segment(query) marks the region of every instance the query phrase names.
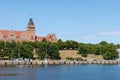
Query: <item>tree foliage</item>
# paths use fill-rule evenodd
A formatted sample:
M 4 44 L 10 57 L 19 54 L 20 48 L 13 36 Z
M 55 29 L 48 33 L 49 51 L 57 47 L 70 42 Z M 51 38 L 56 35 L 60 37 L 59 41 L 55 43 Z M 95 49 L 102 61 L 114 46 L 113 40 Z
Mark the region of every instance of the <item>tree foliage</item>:
M 119 56 L 119 52 L 118 54 L 117 49 L 115 45 L 111 44 L 107 44 L 103 46 L 102 51 L 103 58 L 108 60 L 113 59 L 117 59 Z
M 71 49 L 72 50 L 76 50 L 78 48 L 79 44 L 77 41 L 69 40 L 68 40 L 64 42 L 63 42 L 60 38 L 57 43 L 59 49 L 62 50 L 67 49 L 67 50 Z
M 105 41 L 103 41 L 98 44 L 80 44 L 78 49 L 78 53 L 82 55 L 84 57 L 86 57 L 88 53 L 89 54 L 102 55 L 104 59 L 110 60 L 111 59 L 116 59 L 120 56 L 119 55 L 117 51 L 117 46 L 119 45 L 115 45 L 112 43 L 108 43 Z
M 78 50 L 78 53 L 82 55 L 84 57 L 85 57 L 89 54 L 102 55 L 104 59 L 110 60 L 111 59 L 117 59 L 119 56 L 117 50 L 117 48 L 120 48 L 120 45 L 119 44 L 115 45 L 112 43 L 108 43 L 105 41 L 101 41 L 100 43 L 96 44 L 90 44 L 78 43 L 77 41 L 69 40 L 68 40 L 64 42 L 60 39 L 59 39 L 57 43 L 54 43 L 48 42 L 45 40 L 44 40 L 41 42 L 18 42 L 12 41 L 8 42 L 0 41 L 0 57 L 8 56 L 10 58 L 16 58 L 20 57 L 25 58 L 33 58 L 33 50 L 36 50 L 36 54 L 38 54 L 39 59 L 49 58 L 50 59 L 60 59 L 60 55 L 59 50 L 65 50 L 63 49 L 70 50 Z
M 46 58 L 53 59 L 60 59 L 59 49 L 57 45 L 55 43 L 45 42 L 41 42 L 40 46 L 38 48 L 37 52 L 41 60 L 42 59 Z

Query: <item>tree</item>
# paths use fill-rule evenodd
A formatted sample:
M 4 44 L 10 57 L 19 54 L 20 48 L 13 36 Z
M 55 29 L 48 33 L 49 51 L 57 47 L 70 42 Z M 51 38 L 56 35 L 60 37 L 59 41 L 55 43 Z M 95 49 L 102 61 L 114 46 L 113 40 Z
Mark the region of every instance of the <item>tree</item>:
M 51 59 L 60 59 L 59 50 L 59 49 L 55 43 L 45 42 L 41 42 L 40 46 L 38 48 L 37 52 L 39 56 L 40 59 L 48 58 Z
M 66 48 L 69 49 L 73 49 L 73 50 L 77 48 L 78 48 L 78 42 L 71 40 L 67 40 L 66 43 Z
M 38 48 L 37 53 L 40 59 L 44 59 L 46 54 L 46 43 L 45 42 L 41 42 Z
M 47 42 L 46 38 L 42 38 L 44 39 L 40 42 Z
M 27 58 L 33 58 L 33 51 L 34 47 L 30 44 L 29 45 L 29 41 L 28 43 L 26 42 L 24 43 L 20 43 L 16 45 L 18 46 L 16 46 L 12 55 L 12 58 L 20 58 L 18 57 Z
M 3 53 L 4 53 L 4 56 L 9 56 L 10 58 L 12 51 L 12 46 L 10 42 L 6 42 L 5 45 Z
M 97 55 L 102 55 L 101 52 L 102 54 L 101 50 L 103 50 L 101 45 L 97 44 L 95 44 L 94 47 L 94 54 Z
M 0 57 L 3 57 L 5 55 L 3 53 L 5 45 L 4 41 L 0 41 Z
M 120 48 L 120 44 L 117 44 L 116 47 L 119 48 Z
M 104 54 L 102 54 L 104 59 L 110 60 L 111 59 L 117 59 L 119 57 L 119 53 L 117 51 L 116 45 L 115 47 L 113 44 L 106 44 L 108 45 L 104 45 L 102 49 L 102 53 Z
M 109 44 L 105 41 L 102 41 L 98 44 L 102 45 L 106 45 Z
M 59 49 L 56 44 L 52 43 L 49 44 L 48 54 L 51 60 L 52 59 L 60 59 Z
M 59 49 L 62 50 L 64 49 L 62 40 L 60 38 L 57 43 Z
M 23 48 L 24 52 L 22 52 L 23 59 L 24 58 L 30 58 L 28 59 L 33 58 L 33 48 L 34 50 L 33 46 L 32 46 L 28 44 L 23 44 Z
M 88 52 L 89 50 L 88 49 L 88 45 L 87 47 L 84 43 L 84 45 L 80 45 L 78 49 L 78 54 L 81 54 L 81 56 L 86 57 L 87 57 Z
M 14 49 L 14 52 L 12 54 L 12 58 L 19 58 L 24 56 L 21 56 L 22 52 L 24 51 L 23 48 L 22 44 L 20 42 L 19 45 L 18 43 Z

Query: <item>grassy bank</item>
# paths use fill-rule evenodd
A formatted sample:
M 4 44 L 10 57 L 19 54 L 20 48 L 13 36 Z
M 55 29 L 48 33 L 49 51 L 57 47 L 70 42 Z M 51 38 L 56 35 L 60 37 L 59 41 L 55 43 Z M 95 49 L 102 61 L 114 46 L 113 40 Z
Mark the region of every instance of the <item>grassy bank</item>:
M 60 51 L 60 55 L 61 59 L 66 59 L 68 57 L 76 58 L 77 57 L 81 57 L 81 55 L 77 53 L 79 52 L 76 50 L 60 50 L 59 53 Z M 90 54 L 86 57 L 89 61 L 89 59 L 94 59 L 94 58 L 98 59 L 102 59 L 102 56 L 98 55 Z M 83 57 L 82 56 L 82 58 L 83 58 Z

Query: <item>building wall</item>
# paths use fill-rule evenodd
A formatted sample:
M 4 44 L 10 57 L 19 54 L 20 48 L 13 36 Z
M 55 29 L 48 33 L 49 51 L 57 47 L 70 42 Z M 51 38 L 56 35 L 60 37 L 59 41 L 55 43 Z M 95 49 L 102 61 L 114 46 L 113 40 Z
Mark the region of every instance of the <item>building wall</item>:
M 35 32 L 33 31 L 26 31 L 27 36 L 27 40 L 30 41 L 35 41 Z
M 35 27 L 33 22 L 32 19 L 30 19 L 26 28 L 28 28 L 24 31 L 20 31 L 12 30 L 0 30 L 0 40 L 7 41 L 13 41 L 11 40 L 18 41 L 41 41 L 45 38 L 47 41 L 52 42 L 57 42 L 57 38 L 55 34 L 49 34 L 45 37 L 40 36 L 36 36 L 35 31 Z

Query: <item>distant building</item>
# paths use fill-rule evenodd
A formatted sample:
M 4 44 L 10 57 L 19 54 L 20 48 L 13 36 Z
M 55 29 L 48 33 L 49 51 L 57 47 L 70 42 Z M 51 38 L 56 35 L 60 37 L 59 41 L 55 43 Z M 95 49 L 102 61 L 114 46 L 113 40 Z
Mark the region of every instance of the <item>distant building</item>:
M 120 49 L 117 49 L 117 50 L 119 54 L 119 58 L 120 56 Z
M 10 30 L 0 30 L 0 40 L 7 41 L 13 41 L 11 40 L 18 41 L 31 41 L 35 42 L 36 41 L 40 42 L 44 39 L 45 39 L 50 42 L 57 42 L 57 38 L 55 34 L 47 34 L 49 35 L 42 37 L 44 36 L 36 36 L 35 31 L 35 27 L 32 19 L 30 17 L 30 19 L 26 28 L 28 28 L 24 31 Z

